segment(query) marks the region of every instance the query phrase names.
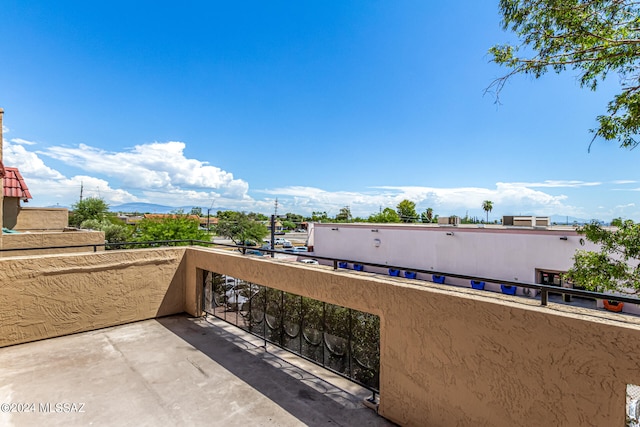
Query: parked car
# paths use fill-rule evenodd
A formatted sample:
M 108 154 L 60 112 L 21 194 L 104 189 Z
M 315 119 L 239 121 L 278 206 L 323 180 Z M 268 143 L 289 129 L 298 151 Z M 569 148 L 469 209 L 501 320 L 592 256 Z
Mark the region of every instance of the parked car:
M 277 235 L 285 235 L 285 232 L 283 231 L 275 231 L 274 234 Z
M 246 255 L 251 255 L 261 256 L 265 255 L 259 250 L 255 250 L 255 249 L 253 250 L 248 250 L 246 253 Z
M 225 292 L 226 298 L 227 308 L 230 310 L 243 310 L 243 305 L 249 302 L 249 300 L 259 293 L 257 285 L 250 285 L 239 281 L 234 287 L 230 289 Z
M 283 248 L 286 249 L 293 249 L 293 246 L 291 242 L 287 240 L 286 239 L 283 243 Z
M 293 248 L 294 252 L 298 253 L 303 252 L 308 252 L 308 248 L 305 246 L 298 246 Z
M 313 259 L 302 259 L 298 261 L 306 264 L 318 265 L 319 264 L 317 260 Z
M 277 245 L 284 245 L 286 243 L 292 243 L 288 240 L 283 238 L 275 238 L 274 240 L 274 244 Z

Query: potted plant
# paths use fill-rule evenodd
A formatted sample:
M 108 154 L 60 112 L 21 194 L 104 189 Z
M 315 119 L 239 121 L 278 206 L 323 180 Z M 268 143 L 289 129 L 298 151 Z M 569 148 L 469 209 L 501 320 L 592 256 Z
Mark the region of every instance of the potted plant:
M 483 281 L 477 281 L 471 280 L 470 283 L 472 288 L 475 289 L 480 290 L 484 290 L 485 286 L 485 282 Z
M 445 280 L 446 276 L 440 275 L 434 275 L 436 274 L 432 275 L 432 280 L 434 283 L 443 284 L 445 283 Z
M 611 300 L 603 300 L 603 304 L 605 309 L 613 312 L 621 312 L 623 308 L 624 304 L 625 303 Z
M 515 286 L 501 284 L 500 286 L 501 288 L 502 293 L 509 295 L 516 295 L 517 289 L 517 287 Z

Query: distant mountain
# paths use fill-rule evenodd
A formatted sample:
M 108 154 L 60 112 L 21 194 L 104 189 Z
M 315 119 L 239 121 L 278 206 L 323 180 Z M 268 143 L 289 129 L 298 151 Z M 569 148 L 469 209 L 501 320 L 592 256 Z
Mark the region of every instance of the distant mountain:
M 550 222 L 559 225 L 572 225 L 576 223 L 580 225 L 590 223 L 593 219 L 588 219 L 580 218 L 569 216 L 554 215 L 550 217 Z M 605 221 L 598 220 L 602 223 Z
M 134 202 L 117 205 L 113 205 L 108 208 L 112 212 L 135 213 L 133 212 L 142 213 L 149 213 L 162 214 L 173 213 L 177 211 L 181 211 L 187 214 L 191 212 L 192 208 L 197 207 L 192 205 L 179 207 L 162 205 L 150 203 L 141 203 Z M 228 210 L 224 208 L 214 208 L 216 209 L 211 211 L 211 215 L 215 215 L 218 210 Z M 208 207 L 200 207 L 202 210 L 202 214 L 206 216 Z
M 188 211 L 183 208 L 162 205 L 150 203 L 138 203 L 134 202 L 132 203 L 127 203 L 119 205 L 113 205 L 109 207 L 109 210 L 113 212 L 118 212 L 131 213 L 135 212 L 142 213 L 156 213 L 161 214 L 174 212 L 181 209 L 184 211 L 189 212 L 191 211 L 191 207 L 188 208 Z

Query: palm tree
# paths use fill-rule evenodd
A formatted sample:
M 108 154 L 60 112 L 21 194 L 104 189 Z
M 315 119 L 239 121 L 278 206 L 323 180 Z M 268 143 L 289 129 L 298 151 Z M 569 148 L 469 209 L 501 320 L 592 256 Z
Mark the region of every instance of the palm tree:
M 487 221 L 486 221 L 488 224 L 488 213 L 492 211 L 493 206 L 493 202 L 489 200 L 485 200 L 482 204 L 482 208 L 486 213 L 487 217 Z

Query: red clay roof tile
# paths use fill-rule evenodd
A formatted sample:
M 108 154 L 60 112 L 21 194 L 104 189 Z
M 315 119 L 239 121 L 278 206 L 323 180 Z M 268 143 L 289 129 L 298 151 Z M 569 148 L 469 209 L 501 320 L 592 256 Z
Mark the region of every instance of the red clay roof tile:
M 4 167 L 5 174 L 3 181 L 3 191 L 4 197 L 14 197 L 19 198 L 26 202 L 32 197 L 24 180 L 18 169 L 13 167 Z

